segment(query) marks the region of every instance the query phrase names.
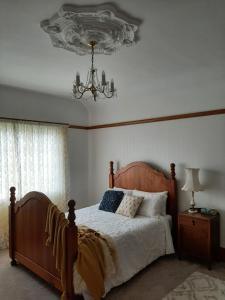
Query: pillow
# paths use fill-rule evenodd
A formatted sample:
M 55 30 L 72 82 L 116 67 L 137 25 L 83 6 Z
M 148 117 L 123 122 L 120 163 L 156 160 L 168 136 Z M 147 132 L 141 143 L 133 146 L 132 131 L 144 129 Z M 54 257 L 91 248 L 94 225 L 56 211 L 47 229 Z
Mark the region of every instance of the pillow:
M 134 217 L 140 205 L 143 200 L 143 197 L 138 197 L 130 195 L 126 195 L 126 193 L 118 208 L 116 211 L 117 214 L 119 214 L 132 218 Z
M 125 194 L 121 191 L 119 191 L 109 190 L 105 192 L 102 200 L 99 206 L 99 210 L 102 210 L 115 213 L 115 212 L 120 204 L 124 195 Z
M 141 196 L 145 198 L 144 199 L 137 213 L 139 215 L 150 217 L 161 215 L 166 215 L 166 206 L 167 196 L 167 192 L 152 193 L 135 190 L 133 191 L 133 195 L 137 196 Z
M 132 190 L 120 188 L 118 187 L 113 187 L 113 190 L 120 191 L 124 192 L 124 194 L 132 195 Z

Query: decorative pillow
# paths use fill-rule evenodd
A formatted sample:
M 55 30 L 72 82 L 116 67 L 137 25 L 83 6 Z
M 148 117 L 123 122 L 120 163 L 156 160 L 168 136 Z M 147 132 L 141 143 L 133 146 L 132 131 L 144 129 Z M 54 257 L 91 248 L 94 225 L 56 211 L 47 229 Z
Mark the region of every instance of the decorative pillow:
M 124 194 L 131 195 L 132 195 L 132 190 L 120 188 L 118 187 L 113 187 L 113 190 L 120 191 L 124 192 Z
M 132 218 L 134 217 L 140 205 L 143 200 L 143 197 L 138 197 L 130 195 L 126 195 L 126 193 L 118 208 L 116 211 L 117 214 L 119 214 Z
M 167 192 L 163 192 L 155 193 L 146 192 L 135 190 L 133 191 L 133 195 L 137 196 L 141 196 L 145 198 L 144 199 L 137 213 L 139 215 L 150 217 L 161 215 L 166 215 L 166 206 L 167 196 Z
M 115 213 L 115 212 L 120 204 L 124 195 L 125 194 L 121 191 L 107 190 L 104 194 L 103 198 L 99 206 L 99 210 L 102 210 Z

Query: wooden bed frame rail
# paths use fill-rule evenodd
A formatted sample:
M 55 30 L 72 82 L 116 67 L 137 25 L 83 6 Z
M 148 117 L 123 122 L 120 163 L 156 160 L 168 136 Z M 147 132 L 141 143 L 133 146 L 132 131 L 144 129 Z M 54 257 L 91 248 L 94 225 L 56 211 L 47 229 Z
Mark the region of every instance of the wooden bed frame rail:
M 15 187 L 10 187 L 10 194 L 9 219 L 9 253 L 11 260 L 11 265 L 13 266 L 20 263 L 26 267 L 60 291 L 62 291 L 61 280 L 59 272 L 55 269 L 55 259 L 53 256 L 51 246 L 47 247 L 45 244 L 46 240 L 45 227 L 48 205 L 51 203 L 47 196 L 38 192 L 31 192 L 25 195 L 20 201 L 16 201 L 15 192 L 16 191 Z M 66 284 L 65 289 L 67 300 L 81 299 L 82 297 L 74 294 L 73 281 L 73 266 L 76 258 L 77 250 L 77 227 L 75 223 L 75 201 L 71 199 L 68 203 L 69 209 L 68 219 L 69 221 L 69 225 L 66 229 Z

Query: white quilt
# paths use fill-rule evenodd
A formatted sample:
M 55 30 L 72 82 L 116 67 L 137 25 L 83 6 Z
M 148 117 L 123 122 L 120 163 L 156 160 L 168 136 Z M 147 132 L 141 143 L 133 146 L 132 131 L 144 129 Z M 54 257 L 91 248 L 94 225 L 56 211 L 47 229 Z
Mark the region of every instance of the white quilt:
M 118 270 L 116 275 L 106 281 L 105 286 L 106 293 L 112 288 L 125 282 L 135 275 L 138 272 L 160 256 L 174 253 L 174 249 L 170 229 L 169 222 L 172 220 L 170 216 L 152 218 L 141 216 L 137 216 L 132 219 L 121 215 L 98 210 L 99 204 L 85 208 L 76 211 L 76 224 L 79 225 L 83 224 L 101 233 L 111 236 L 117 253 L 118 265 Z

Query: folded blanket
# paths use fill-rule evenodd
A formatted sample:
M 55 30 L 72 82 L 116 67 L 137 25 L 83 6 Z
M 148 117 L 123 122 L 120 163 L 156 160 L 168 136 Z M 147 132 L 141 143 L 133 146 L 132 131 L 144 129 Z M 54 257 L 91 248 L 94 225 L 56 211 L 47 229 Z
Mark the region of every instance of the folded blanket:
M 88 290 L 94 300 L 99 300 L 105 293 L 104 283 L 107 278 L 115 274 L 116 270 L 116 254 L 111 239 L 85 226 L 78 226 L 78 255 L 75 266 L 74 275 L 76 279 L 76 282 L 74 287 L 77 294 L 82 294 L 86 290 Z
M 104 283 L 105 279 L 116 273 L 116 255 L 113 244 L 110 238 L 102 235 L 99 233 L 85 226 L 78 226 L 78 253 L 74 272 L 76 279 L 76 283 L 74 287 L 75 293 L 79 294 L 84 292 L 87 288 L 94 300 L 100 300 L 105 293 Z M 56 268 L 60 273 L 63 292 L 61 300 L 66 300 L 65 287 L 66 256 L 65 230 L 69 222 L 65 217 L 64 213 L 60 212 L 56 206 L 51 203 L 48 208 L 45 231 L 47 235 L 46 245 L 52 245 L 53 249 L 53 254 L 56 259 Z
M 56 268 L 59 272 L 61 277 L 62 292 L 61 300 L 67 300 L 66 294 L 65 292 L 66 282 L 66 278 L 65 274 L 66 270 L 66 245 L 65 232 L 67 225 L 68 227 L 69 222 L 65 217 L 64 213 L 61 212 L 57 207 L 57 206 L 51 203 L 48 207 L 46 222 L 45 231 L 47 234 L 46 245 L 48 246 L 52 245 L 53 250 L 53 254 L 55 257 L 56 264 Z

